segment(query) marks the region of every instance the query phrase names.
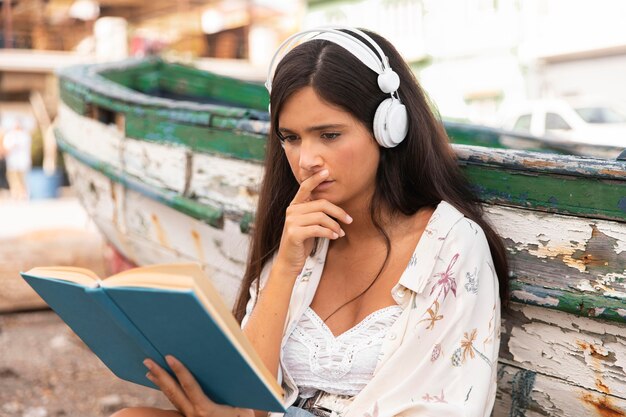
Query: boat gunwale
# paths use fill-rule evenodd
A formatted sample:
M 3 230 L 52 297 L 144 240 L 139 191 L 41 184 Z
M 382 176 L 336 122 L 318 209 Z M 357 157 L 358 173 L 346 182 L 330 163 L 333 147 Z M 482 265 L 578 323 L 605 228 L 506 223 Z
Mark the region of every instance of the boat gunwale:
M 605 159 L 572 155 L 555 154 L 533 151 L 493 148 L 471 145 L 451 144 L 455 151 L 459 163 L 465 165 L 475 165 L 496 167 L 533 173 L 542 173 L 559 174 L 568 176 L 615 180 L 626 183 L 626 161 Z
M 158 107 L 175 110 L 185 110 L 195 112 L 206 112 L 223 117 L 234 117 L 254 121 L 269 121 L 268 113 L 258 109 L 234 107 L 224 105 L 207 103 L 200 103 L 189 100 L 178 100 L 152 96 L 117 83 L 104 77 L 102 73 L 109 71 L 120 71 L 143 65 L 173 65 L 177 63 L 167 61 L 160 57 L 150 57 L 148 58 L 131 58 L 115 62 L 77 65 L 61 68 L 56 73 L 61 81 L 70 81 L 105 97 L 148 107 Z M 220 77 L 236 80 L 235 78 L 215 74 Z M 250 84 L 254 83 L 238 80 Z
M 555 173 L 571 176 L 579 176 L 618 180 L 624 180 L 626 176 L 626 161 L 605 159 L 572 155 L 567 155 L 529 150 L 517 150 L 474 145 L 468 145 L 452 143 L 459 163 L 465 165 L 472 165 L 495 166 L 510 169 L 536 173 Z M 210 120 L 213 116 L 228 117 L 215 114 L 208 114 L 200 109 L 191 109 L 181 105 L 176 107 L 172 104 L 169 108 L 177 112 L 160 115 L 170 120 L 198 126 L 205 126 L 211 129 L 226 130 L 230 129 L 210 125 Z M 461 128 L 465 129 L 470 128 L 474 131 L 488 134 L 513 136 L 523 139 L 538 139 L 533 136 L 510 132 L 488 127 L 468 125 L 456 122 L 443 121 L 444 127 Z M 262 133 L 269 128 L 269 123 L 261 120 L 248 120 L 260 124 L 268 123 L 266 129 L 246 129 L 245 123 L 238 123 L 238 129 L 257 136 L 259 140 L 266 140 L 266 136 Z M 141 113 L 141 110 L 132 107 L 128 100 L 123 100 L 128 109 L 118 107 L 111 109 L 115 111 Z M 106 95 L 94 90 L 89 91 L 115 100 L 121 99 L 113 94 Z M 163 108 L 154 103 L 150 103 L 144 107 L 151 107 L 156 111 Z M 261 162 L 256 158 L 239 157 L 239 159 L 248 160 L 256 163 Z M 148 139 L 133 136 L 134 139 L 148 141 Z M 91 89 L 89 85 L 80 84 L 82 88 Z M 184 115 L 185 111 L 192 111 L 194 115 Z M 167 99 L 162 99 L 175 103 L 186 103 Z M 122 88 L 127 88 L 115 83 L 105 80 Z M 142 93 L 135 93 L 144 97 L 150 97 Z M 166 138 L 162 142 L 169 142 Z
M 108 71 L 120 71 L 144 65 L 182 65 L 156 56 L 147 58 L 131 58 L 121 61 L 105 63 L 78 65 L 63 68 L 57 71 L 62 83 L 69 81 L 84 88 L 92 94 L 96 94 L 112 100 L 119 100 L 131 108 L 126 110 L 113 109 L 117 111 L 130 111 L 133 104 L 148 108 L 161 109 L 167 111 L 176 110 L 175 114 L 169 113 L 163 116 L 170 120 L 205 126 L 215 129 L 230 130 L 226 128 L 212 125 L 211 120 L 214 116 L 237 120 L 236 130 L 244 131 L 255 135 L 266 136 L 269 131 L 269 113 L 251 108 L 240 108 L 223 105 L 171 99 L 151 96 L 105 78 L 101 73 Z M 598 178 L 621 179 L 623 174 L 618 171 L 626 171 L 626 161 L 560 154 L 574 144 L 545 142 L 542 138 L 529 134 L 485 126 L 478 126 L 461 122 L 442 120 L 445 130 L 454 129 L 460 132 L 468 132 L 526 140 L 536 143 L 548 152 L 518 150 L 475 145 L 451 144 L 459 149 L 466 147 L 484 148 L 493 154 L 482 163 L 495 163 L 504 151 L 503 160 L 507 160 L 506 155 L 513 155 L 527 161 L 526 165 L 512 161 L 496 164 L 508 168 L 525 170 L 535 172 L 556 172 L 568 175 L 593 176 Z M 576 160 L 588 163 L 588 167 L 579 166 L 574 170 L 565 170 L 558 167 L 559 163 L 570 164 Z M 457 151 L 457 159 L 468 164 L 477 163 L 473 154 L 464 158 L 465 153 Z M 547 158 L 545 155 L 557 155 L 552 164 L 546 165 L 532 162 Z M 183 117 L 184 112 L 191 112 L 196 114 Z M 231 77 L 217 75 L 222 78 L 237 80 Z M 603 147 L 609 149 L 622 150 L 615 147 Z M 189 68 L 203 73 L 201 69 Z M 146 140 L 142 138 L 135 138 L 139 140 Z

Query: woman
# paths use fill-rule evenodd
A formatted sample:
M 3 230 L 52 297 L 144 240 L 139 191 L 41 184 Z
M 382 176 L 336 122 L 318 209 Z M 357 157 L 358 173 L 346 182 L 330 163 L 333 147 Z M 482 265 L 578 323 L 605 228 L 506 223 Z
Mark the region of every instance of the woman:
M 246 334 L 265 363 L 283 385 L 289 416 L 358 416 L 489 416 L 494 402 L 500 319 L 500 296 L 506 295 L 507 265 L 503 244 L 482 216 L 481 209 L 458 168 L 445 133 L 407 65 L 390 43 L 376 34 L 343 28 L 315 30 L 313 39 L 304 39 L 306 33 L 295 35 L 295 40 L 305 41 L 282 56 L 278 50 L 276 72 L 268 77 L 271 107 L 271 129 L 250 257 L 235 310 Z M 149 360 L 150 376 L 183 415 L 258 416 L 266 414 L 214 404 L 203 395 L 188 372 L 173 358 L 168 358 L 179 383 Z M 116 416 L 175 416 L 179 413 L 144 409 L 125 409 Z

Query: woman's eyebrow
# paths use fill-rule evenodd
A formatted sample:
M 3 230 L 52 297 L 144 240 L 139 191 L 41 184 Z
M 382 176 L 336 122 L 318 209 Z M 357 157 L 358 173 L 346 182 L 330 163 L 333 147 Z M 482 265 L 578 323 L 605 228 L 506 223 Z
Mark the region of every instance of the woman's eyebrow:
M 312 132 L 321 131 L 331 129 L 338 129 L 345 128 L 347 125 L 339 123 L 335 124 L 327 124 L 311 126 L 306 128 L 305 130 L 307 133 Z M 296 133 L 296 132 L 288 128 L 282 127 L 281 126 L 278 130 L 282 133 Z

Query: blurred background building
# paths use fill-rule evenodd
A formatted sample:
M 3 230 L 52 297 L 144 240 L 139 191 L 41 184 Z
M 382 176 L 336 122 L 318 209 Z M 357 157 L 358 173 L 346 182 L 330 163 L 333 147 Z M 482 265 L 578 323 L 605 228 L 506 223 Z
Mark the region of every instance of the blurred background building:
M 0 110 L 30 101 L 33 92 L 39 93 L 50 118 L 54 118 L 56 98 L 54 71 L 59 66 L 82 62 L 106 61 L 156 54 L 241 78 L 262 80 L 271 55 L 281 40 L 298 29 L 330 24 L 342 24 L 369 28 L 387 37 L 400 49 L 444 118 L 489 125 L 500 125 L 504 114 L 523 100 L 542 98 L 572 98 L 591 97 L 622 105 L 626 99 L 626 85 L 620 81 L 626 68 L 626 26 L 621 22 L 626 14 L 626 3 L 619 0 L 222 0 L 8 0 L 1 0 L 0 61 Z

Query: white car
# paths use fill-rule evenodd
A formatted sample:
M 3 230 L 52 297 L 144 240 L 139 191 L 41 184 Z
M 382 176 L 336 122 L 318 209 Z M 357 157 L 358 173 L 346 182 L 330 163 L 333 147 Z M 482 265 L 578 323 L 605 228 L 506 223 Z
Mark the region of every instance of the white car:
M 504 120 L 502 128 L 521 133 L 528 133 L 535 136 L 543 137 L 546 141 L 570 150 L 576 154 L 593 156 L 614 159 L 626 148 L 626 114 L 622 113 L 617 107 L 599 103 L 589 102 L 568 102 L 564 100 L 549 99 L 526 102 L 515 107 Z

